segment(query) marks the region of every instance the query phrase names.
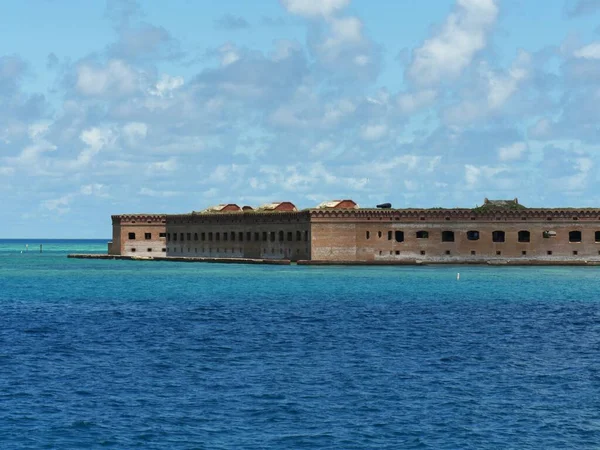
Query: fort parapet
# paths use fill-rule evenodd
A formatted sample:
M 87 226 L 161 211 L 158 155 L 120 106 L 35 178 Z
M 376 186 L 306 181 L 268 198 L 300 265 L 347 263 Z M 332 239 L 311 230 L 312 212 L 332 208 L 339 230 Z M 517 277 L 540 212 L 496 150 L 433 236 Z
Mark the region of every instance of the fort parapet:
M 319 207 L 299 210 L 290 202 L 273 203 L 256 209 L 229 204 L 187 214 L 130 214 L 113 216 L 113 241 L 109 245 L 110 255 L 135 256 L 286 260 L 319 263 L 325 262 L 366 263 L 448 262 L 453 263 L 519 261 L 561 262 L 600 261 L 600 209 L 586 208 L 525 208 L 516 200 L 486 201 L 479 208 L 425 209 L 360 208 L 351 200 L 323 202 Z

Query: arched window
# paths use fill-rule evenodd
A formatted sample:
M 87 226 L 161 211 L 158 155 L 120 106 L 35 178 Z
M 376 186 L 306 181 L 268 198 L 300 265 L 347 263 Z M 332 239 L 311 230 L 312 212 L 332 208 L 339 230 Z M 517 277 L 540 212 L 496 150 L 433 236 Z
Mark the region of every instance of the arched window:
M 395 238 L 396 242 L 403 242 L 404 240 L 404 232 L 402 231 L 395 231 Z
M 505 232 L 500 230 L 499 230 L 492 232 L 492 240 L 497 243 L 500 242 L 505 242 Z
M 582 238 L 582 234 L 581 231 L 570 231 L 569 234 L 569 242 L 581 242 Z
M 526 230 L 522 230 L 518 232 L 518 242 L 530 242 L 530 232 Z
M 370 231 L 366 231 L 366 239 L 370 239 Z
M 428 231 L 417 231 L 416 234 L 416 238 L 419 239 L 428 239 L 429 235 Z
M 442 231 L 442 242 L 454 242 L 455 239 L 453 231 Z
M 472 241 L 479 240 L 480 236 L 480 232 L 476 230 L 468 230 L 466 236 L 467 234 L 467 239 Z
M 387 239 L 390 240 L 392 240 L 392 233 L 393 235 L 392 231 L 388 231 L 387 235 Z

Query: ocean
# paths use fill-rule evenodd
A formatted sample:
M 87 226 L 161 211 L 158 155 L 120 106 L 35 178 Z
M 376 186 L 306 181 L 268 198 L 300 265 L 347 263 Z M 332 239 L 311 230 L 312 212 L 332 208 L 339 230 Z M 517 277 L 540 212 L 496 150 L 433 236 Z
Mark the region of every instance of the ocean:
M 67 253 L 106 253 L 106 240 L 104 241 L 0 240 L 0 449 L 75 449 L 104 447 L 158 449 L 454 449 L 597 448 L 600 443 L 600 267 L 486 267 L 482 266 L 406 267 L 346 267 L 274 266 L 66 259 Z

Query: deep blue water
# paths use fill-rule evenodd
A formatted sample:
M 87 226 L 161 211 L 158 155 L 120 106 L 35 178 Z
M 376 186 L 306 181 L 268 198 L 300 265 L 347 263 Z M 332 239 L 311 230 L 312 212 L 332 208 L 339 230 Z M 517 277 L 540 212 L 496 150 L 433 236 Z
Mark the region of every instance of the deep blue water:
M 67 252 L 106 252 L 106 241 L 44 241 L 44 253 L 39 253 L 39 240 L 0 242 L 0 448 L 165 448 L 232 449 L 289 448 L 381 449 L 596 448 L 600 443 L 600 268 L 398 267 L 287 267 L 66 259 Z

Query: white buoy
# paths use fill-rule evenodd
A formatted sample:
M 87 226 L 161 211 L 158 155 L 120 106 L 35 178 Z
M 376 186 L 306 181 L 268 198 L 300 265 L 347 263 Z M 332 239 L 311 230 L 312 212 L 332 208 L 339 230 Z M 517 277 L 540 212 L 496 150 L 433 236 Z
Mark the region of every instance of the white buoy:
M 460 280 L 460 273 L 457 273 L 456 279 L 458 280 L 456 281 Z

